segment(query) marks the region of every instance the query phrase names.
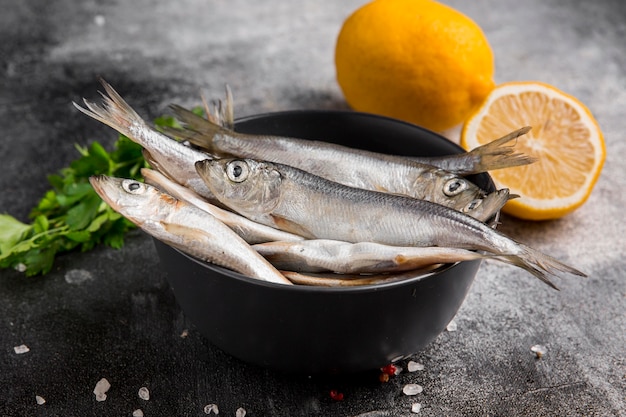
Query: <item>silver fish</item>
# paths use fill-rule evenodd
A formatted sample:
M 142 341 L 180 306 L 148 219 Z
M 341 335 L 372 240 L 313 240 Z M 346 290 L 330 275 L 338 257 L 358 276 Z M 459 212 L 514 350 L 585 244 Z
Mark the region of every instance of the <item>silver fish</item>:
M 351 148 L 327 142 L 263 135 L 249 135 L 235 132 L 203 118 L 181 107 L 173 105 L 173 109 L 187 130 L 167 129 L 168 133 L 180 137 L 217 155 L 263 160 L 285 164 L 310 172 L 330 180 L 354 187 L 405 195 L 435 202 L 466 212 L 484 222 L 503 206 L 509 198 L 508 190 L 489 196 L 477 186 L 458 174 L 412 159 Z M 512 148 L 504 145 L 528 132 L 531 128 L 525 127 L 470 153 L 452 157 L 433 158 L 433 162 L 467 173 L 469 164 L 484 171 L 492 163 L 493 169 L 527 164 L 533 161 L 530 157 L 512 153 Z M 493 158 L 479 156 L 484 152 Z
M 286 165 L 247 159 L 222 159 L 196 162 L 196 169 L 216 197 L 226 206 L 252 220 L 309 238 L 330 239 L 352 242 L 371 242 L 399 246 L 437 246 L 486 251 L 501 260 L 525 269 L 549 285 L 556 288 L 546 275 L 555 275 L 559 271 L 584 276 L 581 272 L 510 238 L 490 227 L 484 223 L 458 211 L 438 204 L 395 194 L 389 194 L 346 186 Z
M 438 157 L 401 157 L 410 159 L 419 163 L 440 168 L 459 175 L 475 174 L 505 168 L 529 164 L 535 162 L 537 158 L 515 152 L 514 146 L 517 139 L 531 130 L 531 126 L 526 126 L 465 153 Z M 209 124 L 203 123 L 182 107 L 174 106 L 175 110 L 183 120 L 188 123 L 192 131 L 189 137 L 198 147 L 212 147 L 211 138 L 216 134 L 222 132 L 217 126 L 234 131 L 234 110 L 233 95 L 230 87 L 226 84 L 224 100 L 219 99 L 213 101 L 213 107 L 209 106 L 206 100 L 202 97 Z M 338 152 L 352 152 L 352 149 L 336 145 Z M 266 158 L 260 158 L 250 155 L 232 155 L 234 156 L 270 160 Z M 267 137 L 272 140 L 274 136 Z M 175 134 L 180 132 L 176 130 Z
M 164 192 L 178 199 L 186 202 L 213 216 L 218 220 L 222 222 L 233 230 L 249 244 L 255 244 L 274 241 L 284 241 L 284 243 L 299 241 L 303 240 L 302 237 L 251 221 L 244 217 L 211 204 L 203 198 L 187 187 L 182 186 L 168 178 L 160 172 L 154 170 L 143 168 L 141 173 L 146 183 L 154 186 Z
M 343 274 L 384 273 L 415 270 L 427 267 L 434 264 L 449 263 L 481 259 L 487 256 L 480 253 L 463 249 L 438 247 L 402 247 L 385 245 L 369 242 L 352 243 L 325 239 L 313 239 L 300 241 L 284 242 L 278 241 L 256 244 L 251 247 L 258 252 L 280 270 L 286 270 L 298 272 L 331 272 Z
M 181 184 L 190 188 L 210 201 L 215 203 L 215 198 L 197 174 L 193 165 L 197 161 L 212 157 L 206 153 L 185 145 L 171 138 L 149 126 L 123 99 L 107 82 L 102 79 L 100 81 L 108 95 L 103 94 L 103 104 L 99 105 L 84 99 L 85 109 L 76 103 L 72 104 L 81 112 L 109 126 L 137 143 L 149 152 L 154 164 L 158 165 L 158 169 Z
M 426 275 L 432 272 L 439 265 L 432 265 L 420 269 L 404 272 L 384 274 L 375 274 L 367 275 L 355 274 L 315 273 L 305 273 L 293 271 L 281 271 L 292 283 L 300 285 L 330 287 L 349 287 L 367 285 L 377 285 L 394 282 Z
M 155 187 L 135 180 L 110 177 L 103 175 L 90 177 L 91 185 L 107 204 L 152 236 L 197 258 L 223 266 L 253 278 L 276 283 L 291 285 L 289 281 L 274 267 L 254 250 L 240 237 L 228 227 L 210 215 L 191 205 L 159 191 Z

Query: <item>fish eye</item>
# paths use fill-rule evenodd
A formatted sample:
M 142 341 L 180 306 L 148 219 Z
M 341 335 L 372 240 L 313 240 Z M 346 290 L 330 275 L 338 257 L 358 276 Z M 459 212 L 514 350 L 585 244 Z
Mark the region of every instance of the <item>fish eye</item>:
M 245 181 L 247 179 L 249 172 L 249 168 L 248 164 L 244 161 L 240 160 L 235 160 L 228 163 L 226 169 L 226 173 L 228 178 L 232 181 L 238 183 Z
M 460 178 L 455 178 L 450 180 L 449 180 L 444 184 L 443 191 L 445 195 L 450 196 L 454 196 L 459 194 L 468 188 L 467 181 Z
M 140 194 L 144 192 L 145 190 L 145 186 L 143 183 L 133 180 L 125 180 L 122 182 L 122 186 L 124 190 L 131 194 Z
M 469 212 L 476 209 L 477 208 L 481 205 L 483 200 L 481 199 L 475 199 L 470 202 L 464 207 L 463 212 Z

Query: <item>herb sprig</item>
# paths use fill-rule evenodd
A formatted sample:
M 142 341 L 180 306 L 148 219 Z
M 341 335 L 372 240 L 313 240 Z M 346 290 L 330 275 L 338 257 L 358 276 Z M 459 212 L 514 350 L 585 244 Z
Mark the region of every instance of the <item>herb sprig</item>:
M 124 245 L 124 237 L 129 230 L 136 228 L 134 224 L 116 212 L 98 196 L 89 182 L 89 176 L 103 174 L 110 176 L 142 180 L 140 169 L 149 166 L 142 155 L 142 147 L 120 133 L 113 147 L 110 153 L 96 140 L 88 147 L 76 146 L 80 156 L 59 172 L 47 177 L 52 189 L 46 192 L 29 214 L 30 224 L 24 223 L 9 214 L 0 214 L 0 269 L 14 268 L 30 276 L 47 273 L 52 269 L 56 255 L 74 250 L 88 251 L 100 243 L 119 249 Z M 168 127 L 181 127 L 174 117 L 162 116 L 154 120 L 155 128 Z M 192 110 L 199 115 L 204 115 L 203 110 L 197 107 Z
M 75 146 L 81 156 L 57 174 L 49 175 L 48 180 L 52 187 L 31 211 L 29 216 L 33 222 L 29 224 L 23 223 L 9 214 L 0 214 L 0 268 L 15 268 L 30 276 L 50 272 L 57 254 L 77 249 L 86 251 L 101 243 L 117 248 L 123 246 L 125 233 L 136 226 L 111 209 L 95 192 L 88 181 L 89 177 L 97 174 L 140 179 L 140 168 L 147 166 L 142 154 L 142 147 L 121 134 L 115 142 L 113 152 L 107 152 L 99 142 L 93 142 L 89 147 Z

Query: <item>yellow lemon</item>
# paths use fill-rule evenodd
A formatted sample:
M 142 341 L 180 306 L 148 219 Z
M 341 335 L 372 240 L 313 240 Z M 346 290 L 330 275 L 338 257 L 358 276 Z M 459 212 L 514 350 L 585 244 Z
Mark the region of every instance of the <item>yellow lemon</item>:
M 449 7 L 431 0 L 376 0 L 359 8 L 345 21 L 337 38 L 335 53 L 336 77 L 348 104 L 355 110 L 379 114 L 408 121 L 436 131 L 441 131 L 462 123 L 483 100 L 493 88 L 494 60 L 492 50 L 480 27 L 468 17 Z
M 522 197 L 508 202 L 502 211 L 520 218 L 531 220 L 543 220 L 559 218 L 575 210 L 587 200 L 600 174 L 606 155 L 605 143 L 599 126 L 589 110 L 580 101 L 548 84 L 536 82 L 509 82 L 497 86 L 486 99 L 483 105 L 464 125 L 461 138 L 461 146 L 468 150 L 484 144 L 497 137 L 523 126 L 531 126 L 532 130 L 517 141 L 516 151 L 535 157 L 537 162 L 524 166 L 493 171 L 491 175 L 498 188 L 506 187 Z

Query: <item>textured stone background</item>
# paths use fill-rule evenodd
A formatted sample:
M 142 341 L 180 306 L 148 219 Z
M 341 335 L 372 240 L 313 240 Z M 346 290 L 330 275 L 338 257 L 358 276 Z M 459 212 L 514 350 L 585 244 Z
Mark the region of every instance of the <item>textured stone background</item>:
M 400 375 L 387 384 L 379 384 L 376 372 L 344 378 L 289 377 L 242 363 L 209 345 L 183 316 L 167 285 L 150 239 L 141 233 L 132 233 L 124 250 L 99 249 L 60 257 L 54 270 L 47 277 L 26 278 L 15 271 L 0 271 L 0 416 L 130 415 L 135 408 L 142 408 L 146 416 L 201 416 L 205 404 L 218 403 L 221 415 L 232 415 L 243 406 L 250 416 L 354 415 L 376 409 L 387 415 L 409 415 L 412 402 L 421 402 L 423 416 L 626 416 L 626 276 L 624 219 L 626 102 L 626 3 L 619 0 L 579 1 L 445 0 L 477 21 L 489 38 L 496 56 L 496 81 L 537 80 L 551 83 L 585 102 L 599 121 L 606 137 L 608 157 L 601 177 L 589 201 L 574 214 L 555 222 L 529 223 L 504 216 L 501 230 L 589 273 L 587 280 L 568 277 L 560 282 L 561 292 L 553 292 L 521 270 L 486 261 L 457 319 L 458 331 L 444 333 L 414 359 L 425 364 L 424 372 Z M 70 101 L 97 97 L 97 76 L 105 76 L 146 119 L 165 113 L 168 104 L 197 105 L 200 91 L 210 97 L 221 95 L 225 82 L 234 89 L 237 116 L 287 109 L 343 109 L 347 108 L 334 79 L 333 48 L 340 24 L 362 1 L 329 2 L 272 0 L 261 2 L 202 0 L 74 1 L 0 1 L 0 124 L 4 132 L 0 141 L 0 210 L 25 219 L 30 209 L 47 188 L 46 175 L 55 172 L 77 156 L 73 144 L 97 140 L 110 145 L 117 135 L 111 130 L 77 113 Z M 102 376 L 113 384 L 106 402 L 96 403 L 91 390 Z M 425 391 L 412 399 L 401 394 L 401 386 L 411 381 L 423 385 Z M 536 361 L 528 348 L 536 343 L 547 345 L 548 354 Z M 149 386 L 153 397 L 147 403 L 136 397 L 140 386 Z M 327 392 L 334 387 L 347 396 L 343 402 L 331 402 Z M 12 347 L 25 343 L 31 352 L 16 356 Z M 42 395 L 48 403 L 38 407 L 34 395 Z M 188 338 L 179 337 L 188 328 Z

